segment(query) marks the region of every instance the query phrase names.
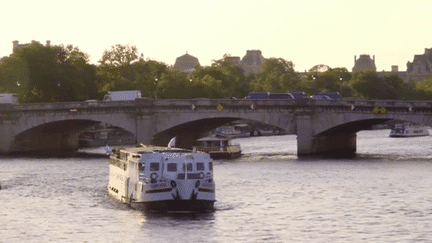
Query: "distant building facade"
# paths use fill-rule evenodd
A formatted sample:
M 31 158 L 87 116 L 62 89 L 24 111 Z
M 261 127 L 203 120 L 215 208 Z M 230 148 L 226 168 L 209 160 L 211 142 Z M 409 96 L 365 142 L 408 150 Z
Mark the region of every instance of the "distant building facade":
M 199 59 L 187 53 L 186 54 L 176 58 L 175 65 L 174 63 L 174 68 L 175 68 L 182 72 L 189 73 L 191 73 L 196 70 L 195 69 L 196 66 L 200 66 Z
M 241 62 L 241 66 L 244 71 L 246 77 L 247 76 L 260 72 L 261 68 L 262 65 L 265 59 L 262 54 L 263 53 L 259 50 L 247 50 L 246 55 L 242 58 Z
M 40 42 L 33 40 L 32 39 L 31 43 L 20 44 L 18 40 L 12 41 L 13 45 L 12 46 L 12 53 L 15 53 L 15 50 L 22 47 L 28 46 L 33 43 L 40 43 Z M 49 40 L 46 41 L 46 46 L 50 46 L 51 41 Z M 0 59 L 7 57 L 5 55 L 4 57 L 0 57 Z
M 425 48 L 425 53 L 422 55 L 415 55 L 414 58 L 413 62 L 407 62 L 407 68 L 406 75 L 409 80 L 423 80 L 432 77 L 432 48 Z
M 376 71 L 375 58 L 375 56 L 374 55 L 372 60 L 370 56 L 370 55 L 363 54 L 357 59 L 356 55 L 355 57 L 354 55 L 354 66 L 352 69 L 353 72 L 359 72 L 367 70 L 372 71 Z
M 414 58 L 412 62 L 408 61 L 407 64 L 407 72 L 402 72 L 398 70 L 398 66 L 396 65 L 391 66 L 391 72 L 385 72 L 385 71 L 378 73 L 381 75 L 396 74 L 406 82 L 413 81 L 419 81 L 427 79 L 432 78 L 432 48 L 425 48 L 425 53 L 421 55 L 414 55 Z
M 246 55 L 241 59 L 237 56 L 230 56 L 226 57 L 228 61 L 235 65 L 240 66 L 244 71 L 245 76 L 249 76 L 249 75 L 258 73 L 261 69 L 261 67 L 265 59 L 262 54 L 261 50 L 247 50 Z M 195 70 L 195 66 L 200 66 L 199 62 L 197 58 L 186 53 L 186 54 L 176 58 L 175 62 L 174 67 L 182 72 L 189 73 L 193 72 Z
M 33 43 L 39 43 L 38 41 L 32 40 L 32 42 L 31 43 L 19 44 L 19 42 L 20 41 L 17 40 L 13 41 L 13 54 L 17 48 L 28 46 Z M 46 46 L 50 46 L 51 41 L 49 40 L 46 41 Z

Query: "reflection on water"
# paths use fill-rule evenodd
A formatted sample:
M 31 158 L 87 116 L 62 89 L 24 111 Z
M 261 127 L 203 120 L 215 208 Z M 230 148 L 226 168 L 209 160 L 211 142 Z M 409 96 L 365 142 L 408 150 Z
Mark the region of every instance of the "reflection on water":
M 111 199 L 105 189 L 108 178 L 108 159 L 93 157 L 57 158 L 0 157 L 0 182 L 2 186 L 0 193 L 0 242 L 218 242 L 369 242 L 373 241 L 394 242 L 428 241 L 432 236 L 431 226 L 432 218 L 432 198 L 430 191 L 432 168 L 430 142 L 431 136 L 405 139 L 388 137 L 389 130 L 359 132 L 357 136 L 357 157 L 352 159 L 300 158 L 296 156 L 296 137 L 292 135 L 235 139 L 243 148 L 244 156 L 233 161 L 225 160 L 214 162 L 217 200 L 214 213 L 204 214 L 149 213 L 133 210 L 127 205 L 119 203 Z

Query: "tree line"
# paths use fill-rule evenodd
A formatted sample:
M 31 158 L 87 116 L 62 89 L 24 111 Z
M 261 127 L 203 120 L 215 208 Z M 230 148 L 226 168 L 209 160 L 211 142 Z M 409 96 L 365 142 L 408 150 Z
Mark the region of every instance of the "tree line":
M 323 91 L 339 91 L 342 97 L 355 97 L 369 99 L 432 100 L 432 79 L 413 82 L 405 82 L 395 74 L 380 76 L 377 72 L 367 71 L 350 73 L 346 68 L 331 68 L 325 65 L 316 65 L 307 72 L 301 74 L 295 71 L 293 62 L 278 58 L 266 58 L 259 72 L 246 77 L 242 68 L 231 61 L 230 55 L 225 54 L 222 59 L 212 61 L 211 66 L 201 67 L 197 66 L 193 73 L 183 73 L 161 62 L 149 59 L 144 59 L 138 55 L 138 49 L 132 45 L 117 45 L 105 50 L 97 65 L 89 64 L 89 55 L 72 45 L 49 45 L 45 46 L 37 42 L 15 49 L 12 55 L 0 59 L 0 93 L 17 93 L 20 103 L 58 102 L 82 101 L 90 99 L 101 99 L 108 91 L 123 90 L 141 90 L 142 96 L 163 99 L 183 99 L 203 97 L 208 98 L 225 98 L 232 97 L 243 98 L 251 91 L 265 91 L 283 93 L 290 91 L 303 91 L 310 95 Z

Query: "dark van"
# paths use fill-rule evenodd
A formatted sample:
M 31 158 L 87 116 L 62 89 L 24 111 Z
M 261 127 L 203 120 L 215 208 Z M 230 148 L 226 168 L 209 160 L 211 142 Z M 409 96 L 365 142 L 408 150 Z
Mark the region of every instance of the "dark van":
M 332 101 L 339 101 L 340 97 L 340 93 L 335 91 L 327 91 L 325 92 L 320 92 L 318 95 L 328 96 Z
M 299 101 L 307 97 L 305 92 L 301 91 L 292 91 L 288 93 L 291 94 L 294 98 L 295 101 Z
M 269 99 L 269 92 L 255 91 L 253 91 L 248 94 L 247 98 L 251 100 L 262 101 Z
M 295 100 L 294 96 L 292 94 L 288 93 L 270 93 L 269 95 L 269 99 L 274 100 Z

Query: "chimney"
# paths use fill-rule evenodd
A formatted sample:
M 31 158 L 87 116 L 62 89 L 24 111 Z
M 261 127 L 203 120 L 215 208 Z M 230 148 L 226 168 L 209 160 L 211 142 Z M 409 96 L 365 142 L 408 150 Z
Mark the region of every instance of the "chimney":
M 46 46 L 50 46 L 50 40 L 47 40 L 46 42 Z
M 391 68 L 391 72 L 397 73 L 398 71 L 398 65 L 392 65 Z

